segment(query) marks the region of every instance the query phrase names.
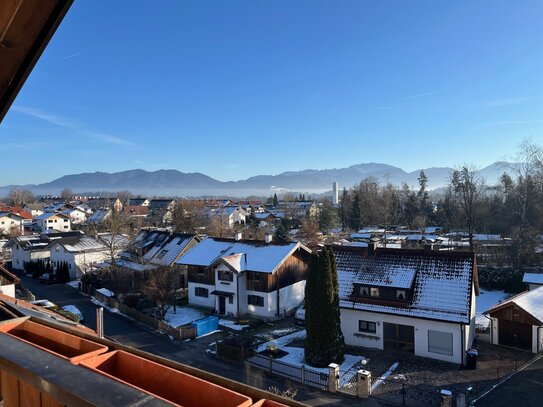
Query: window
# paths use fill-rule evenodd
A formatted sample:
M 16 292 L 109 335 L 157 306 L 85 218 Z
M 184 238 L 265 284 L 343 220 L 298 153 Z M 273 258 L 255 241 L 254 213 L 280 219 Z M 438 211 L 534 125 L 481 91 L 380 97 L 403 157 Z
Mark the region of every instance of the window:
M 219 270 L 218 273 L 218 279 L 222 281 L 233 281 L 233 274 L 231 271 L 225 270 Z
M 401 300 L 406 300 L 406 291 L 404 290 L 396 290 L 396 299 Z
M 434 353 L 449 355 L 453 355 L 453 335 L 454 334 L 450 333 L 428 330 L 428 351 Z
M 229 304 L 233 304 L 233 296 L 230 296 L 229 299 Z
M 254 295 L 248 295 L 247 299 L 247 303 L 250 305 L 252 305 L 262 307 L 264 306 L 264 298 L 260 296 Z
M 195 287 L 195 296 L 201 297 L 205 297 L 207 298 L 209 294 L 208 295 L 208 290 L 207 288 L 199 287 Z
M 359 320 L 359 331 L 361 332 L 376 333 L 376 323 L 374 322 Z
M 164 257 L 167 252 L 167 250 L 162 250 L 158 253 L 157 258 L 158 259 L 162 259 Z
M 371 297 L 375 297 L 378 298 L 379 296 L 379 288 L 371 287 L 370 290 L 370 295 Z
M 360 295 L 365 296 L 369 296 L 369 291 L 368 287 L 361 286 L 359 289 L 359 291 Z

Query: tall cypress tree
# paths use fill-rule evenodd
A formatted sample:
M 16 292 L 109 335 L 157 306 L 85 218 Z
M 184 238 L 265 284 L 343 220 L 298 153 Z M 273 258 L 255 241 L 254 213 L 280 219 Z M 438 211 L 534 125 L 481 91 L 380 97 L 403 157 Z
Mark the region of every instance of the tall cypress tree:
M 338 363 L 343 362 L 344 340 L 341 330 L 339 315 L 339 304 L 338 285 L 335 267 L 335 260 L 330 248 L 325 248 L 317 254 L 312 255 L 310 266 L 307 277 L 305 295 L 306 327 L 307 333 L 305 347 L 305 361 L 314 366 L 324 367 L 333 362 Z

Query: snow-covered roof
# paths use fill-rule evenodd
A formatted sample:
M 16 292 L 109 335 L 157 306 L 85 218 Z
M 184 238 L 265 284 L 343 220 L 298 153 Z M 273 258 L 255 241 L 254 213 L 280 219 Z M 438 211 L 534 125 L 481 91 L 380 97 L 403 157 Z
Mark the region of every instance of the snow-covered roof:
M 543 273 L 524 273 L 523 280 L 524 283 L 535 284 L 542 284 L 543 286 Z
M 292 253 L 301 248 L 309 252 L 307 248 L 300 243 L 294 242 L 282 244 L 274 243 L 267 244 L 260 241 L 239 241 L 228 239 L 206 238 L 181 257 L 176 263 L 178 264 L 208 267 L 222 259 L 241 270 L 269 273 L 273 273 Z
M 140 262 L 148 263 L 156 265 L 171 266 L 175 261 L 184 251 L 194 238 L 195 235 L 171 233 L 169 230 L 161 229 L 144 230 L 139 231 L 132 243 L 129 251 L 121 253 L 121 256 L 128 260 L 135 259 Z
M 52 217 L 57 216 L 69 219 L 69 217 L 61 213 L 53 212 L 48 212 L 44 213 L 35 217 L 34 219 L 37 220 L 44 220 Z
M 381 287 L 407 288 L 411 288 L 416 274 L 416 269 L 410 265 L 406 265 L 384 264 L 375 258 L 368 259 L 368 264 L 359 270 L 356 277 L 353 281 L 356 284 L 369 285 Z
M 350 238 L 353 239 L 370 239 L 371 237 L 371 233 L 351 233 Z
M 93 252 L 106 251 L 107 249 L 106 245 L 98 239 L 92 236 L 81 235 L 83 236 L 74 237 L 58 240 L 53 240 L 52 246 L 57 243 L 63 246 L 68 252 L 72 253 L 89 252 Z
M 96 291 L 107 297 L 113 297 L 114 295 L 114 293 L 110 290 L 106 288 L 100 288 L 96 290 Z
M 495 306 L 489 310 L 485 311 L 484 314 L 490 314 L 504 308 L 513 303 L 534 317 L 543 325 L 543 287 L 539 287 L 533 290 L 527 291 L 512 297 Z
M 367 249 L 357 247 L 333 246 L 336 259 L 339 285 L 340 307 L 377 312 L 467 324 L 470 320 L 472 282 L 476 280 L 476 267 L 473 253 L 463 252 L 424 252 L 423 250 L 377 249 L 374 255 L 367 256 Z M 369 285 L 393 287 L 392 283 L 408 287 L 412 279 L 413 295 L 411 302 L 399 304 L 389 301 L 374 299 L 365 299 L 358 296 L 355 284 L 362 282 Z
M 111 213 L 111 209 L 98 209 L 92 214 L 88 220 L 89 222 L 94 223 L 101 223 L 105 218 L 107 216 Z

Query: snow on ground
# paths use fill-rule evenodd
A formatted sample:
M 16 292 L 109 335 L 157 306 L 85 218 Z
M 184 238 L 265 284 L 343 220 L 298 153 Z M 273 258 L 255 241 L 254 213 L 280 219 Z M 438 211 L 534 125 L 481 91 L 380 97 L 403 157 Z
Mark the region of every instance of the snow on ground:
M 71 281 L 65 284 L 68 285 L 76 289 L 79 289 L 79 285 L 80 281 L 78 280 L 73 280 L 75 281 Z
M 93 297 L 91 297 L 91 302 L 96 305 L 104 308 L 113 313 L 117 313 L 120 314 L 120 312 L 118 309 L 109 307 L 105 304 L 99 301 Z
M 502 291 L 489 291 L 481 289 L 480 294 L 476 299 L 476 325 L 480 326 L 485 328 L 489 326 L 489 320 L 481 314 L 491 308 L 495 305 L 508 298 L 510 295 L 505 293 Z
M 306 330 L 301 330 L 291 334 L 283 336 L 273 340 L 264 343 L 258 346 L 257 352 L 265 351 L 269 345 L 273 345 L 278 347 L 282 349 L 286 345 L 296 339 L 302 339 L 306 337 Z
M 300 330 L 300 328 L 294 327 L 288 327 L 286 328 L 278 329 L 264 332 L 256 334 L 255 336 L 259 338 L 266 339 L 275 338 L 290 334 L 292 333 Z
M 371 387 L 371 391 L 373 392 L 377 389 L 379 385 L 381 385 L 385 379 L 387 379 L 398 366 L 400 362 L 395 362 Z
M 236 324 L 236 321 L 229 320 L 225 319 L 220 319 L 219 321 L 219 325 L 223 327 L 238 331 L 251 327 L 248 325 L 240 325 Z
M 96 290 L 96 291 L 107 297 L 113 297 L 114 295 L 114 293 L 108 289 L 106 288 L 100 288 Z
M 205 337 L 213 334 L 223 332 L 220 329 L 219 330 L 215 330 L 202 335 L 196 337 L 195 339 L 197 339 Z
M 173 307 L 170 307 L 166 313 L 165 317 L 165 321 L 171 326 L 175 328 L 184 325 L 188 324 L 194 321 L 206 317 L 203 313 L 196 309 L 189 307 L 176 307 L 176 313 L 174 313 Z

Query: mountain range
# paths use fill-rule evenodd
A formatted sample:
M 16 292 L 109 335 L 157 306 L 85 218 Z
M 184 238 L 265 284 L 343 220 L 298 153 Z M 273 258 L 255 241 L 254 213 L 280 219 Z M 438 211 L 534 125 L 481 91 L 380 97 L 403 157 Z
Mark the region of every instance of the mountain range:
M 266 196 L 278 191 L 287 191 L 310 193 L 323 193 L 332 189 L 332 183 L 337 181 L 341 187 L 351 187 L 367 177 L 375 177 L 382 185 L 388 181 L 396 185 L 405 183 L 414 188 L 418 187 L 417 179 L 421 170 L 407 172 L 400 168 L 391 165 L 379 163 L 363 163 L 340 169 L 307 170 L 284 172 L 277 175 L 260 175 L 237 181 L 220 181 L 201 173 L 185 173 L 175 170 L 160 170 L 151 172 L 139 169 L 113 173 L 99 172 L 67 175 L 47 183 L 26 185 L 11 185 L 0 187 L 0 197 L 8 194 L 9 190 L 15 187 L 31 190 L 35 194 L 45 195 L 50 194 L 59 194 L 62 189 L 68 188 L 77 193 L 83 193 L 128 190 L 135 194 L 142 194 L 152 196 L 216 196 L 220 195 L 237 196 L 259 195 Z M 422 168 L 428 178 L 429 189 L 438 189 L 446 186 L 454 169 L 447 167 Z M 480 170 L 480 175 L 486 179 L 487 184 L 492 185 L 497 183 L 502 173 L 507 171 L 507 167 L 511 163 L 497 162 Z

